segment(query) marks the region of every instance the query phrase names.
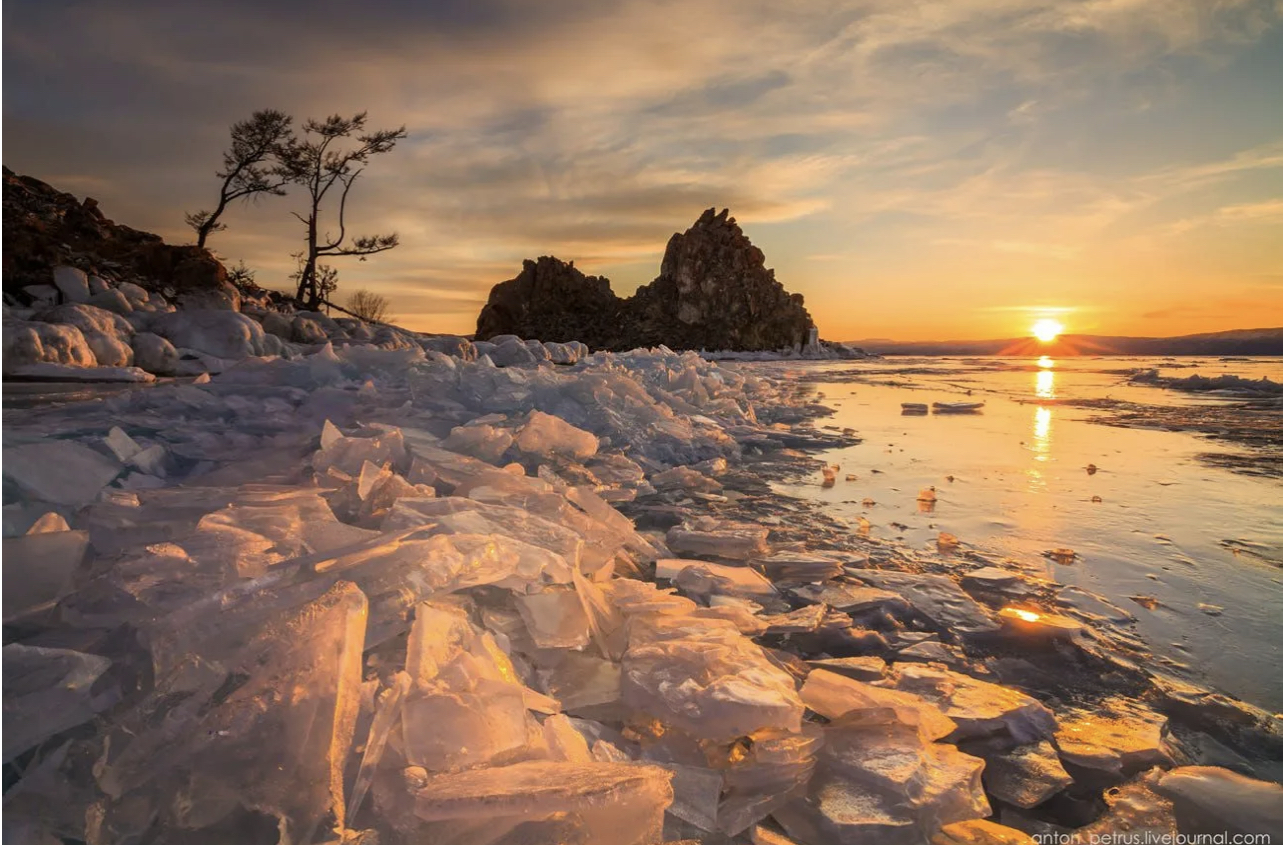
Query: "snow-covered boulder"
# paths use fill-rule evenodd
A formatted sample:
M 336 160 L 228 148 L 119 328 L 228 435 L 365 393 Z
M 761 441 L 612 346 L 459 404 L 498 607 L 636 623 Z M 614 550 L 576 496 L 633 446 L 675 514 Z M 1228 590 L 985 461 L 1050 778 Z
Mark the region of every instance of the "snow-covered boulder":
M 291 326 L 291 335 L 287 339 L 300 343 L 309 344 L 325 343 L 328 339 L 326 331 L 317 320 L 299 314 L 293 320 Z
M 73 303 L 86 302 L 90 296 L 90 292 L 87 275 L 82 271 L 73 267 L 59 266 L 53 270 L 54 284 L 62 295 L 64 301 Z
M 264 354 L 265 335 L 262 328 L 257 322 L 238 312 L 221 310 L 187 310 L 168 313 L 156 318 L 151 327 L 152 332 L 170 341 L 175 347 L 192 349 L 221 359 L 239 359 Z
M 515 338 L 510 338 L 502 343 L 498 344 L 490 354 L 492 359 L 497 366 L 506 367 L 535 365 L 538 359 L 523 342 Z
M 550 342 L 542 344 L 549 358 L 554 364 L 569 365 L 576 363 L 579 356 L 578 351 L 573 344 Z
M 134 362 L 130 341 L 135 329 L 124 316 L 87 304 L 77 303 L 61 305 L 37 315 L 37 319 L 44 322 L 71 325 L 79 329 L 100 366 L 130 366 Z
M 6 372 L 14 367 L 45 362 L 92 368 L 97 362 L 79 329 L 71 325 L 15 320 L 5 321 L 3 332 L 3 347 L 4 365 Z
M 134 306 L 149 303 L 149 294 L 147 290 L 136 284 L 129 282 L 122 282 L 117 288 L 126 298 Z
M 267 312 L 259 316 L 255 315 L 267 335 L 272 335 L 284 340 L 291 340 L 293 335 L 292 319 L 278 312 Z
M 121 291 L 114 289 L 108 289 L 90 296 L 88 304 L 109 312 L 124 316 L 130 314 L 134 309 L 128 298 Z
M 166 339 L 150 332 L 139 332 L 134 337 L 132 343 L 135 365 L 148 372 L 158 375 L 171 375 L 176 373 L 179 357 L 175 347 Z
M 88 285 L 91 297 L 105 292 L 110 289 L 109 283 L 97 275 L 88 277 Z
M 468 361 L 476 360 L 478 353 L 476 346 L 470 341 L 463 337 L 448 335 L 441 335 L 423 338 L 419 341 L 425 350 L 430 350 Z

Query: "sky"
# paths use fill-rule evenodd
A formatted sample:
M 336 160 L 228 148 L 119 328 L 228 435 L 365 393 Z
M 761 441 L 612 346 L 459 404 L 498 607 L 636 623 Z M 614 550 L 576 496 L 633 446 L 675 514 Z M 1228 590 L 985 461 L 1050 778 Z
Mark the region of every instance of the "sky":
M 748 0 L 282 0 L 266 4 L 250 0 L 9 0 L 3 4 L 3 161 L 8 167 L 78 195 L 94 196 L 110 218 L 176 242 L 194 242 L 182 213 L 214 204 L 229 124 L 266 107 L 304 118 L 368 111 L 371 128 L 406 126 L 408 138 L 369 163 L 349 201 L 349 232 L 398 232 L 402 246 L 368 260 L 338 259 L 340 294 L 363 287 L 387 297 L 400 325 L 423 331 L 470 333 L 491 286 L 518 274 L 522 259 L 554 254 L 587 273 L 606 275 L 621 296 L 656 277 L 666 241 L 710 207 L 729 208 L 788 290 L 801 293 L 824 338 L 969 339 L 1023 335 L 1038 318 L 1056 317 L 1072 332 L 1155 336 L 1281 325 L 1281 8 L 1258 0 L 823 0 L 785 4 Z M 208 245 L 230 263 L 244 260 L 264 286 L 284 289 L 302 239 L 298 195 L 233 208 Z

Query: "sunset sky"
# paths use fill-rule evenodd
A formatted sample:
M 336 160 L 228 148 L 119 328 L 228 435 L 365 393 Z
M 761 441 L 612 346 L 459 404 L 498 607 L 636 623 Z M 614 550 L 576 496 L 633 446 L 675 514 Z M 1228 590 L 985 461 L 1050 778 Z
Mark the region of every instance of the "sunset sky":
M 7 167 L 91 197 L 116 221 L 190 243 L 181 214 L 213 203 L 228 125 L 258 108 L 277 108 L 302 118 L 369 110 L 371 127 L 407 126 L 410 138 L 373 163 L 353 192 L 350 230 L 400 232 L 402 247 L 364 262 L 336 261 L 343 290 L 365 287 L 388 296 L 401 325 L 425 331 L 470 332 L 491 285 L 517 274 L 522 259 L 550 253 L 609 279 L 622 296 L 655 277 L 666 240 L 712 206 L 729 208 L 789 290 L 802 293 L 825 338 L 965 339 L 1021 335 L 1039 317 L 1056 317 L 1072 332 L 1164 335 L 1281 324 L 1281 16 L 1279 3 L 1193 0 L 988 0 L 765 3 L 758 0 L 611 0 L 391 2 L 105 2 L 10 0 L 3 7 L 3 160 Z M 245 260 L 266 287 L 285 287 L 302 234 L 293 197 L 233 210 L 210 246 L 229 261 Z

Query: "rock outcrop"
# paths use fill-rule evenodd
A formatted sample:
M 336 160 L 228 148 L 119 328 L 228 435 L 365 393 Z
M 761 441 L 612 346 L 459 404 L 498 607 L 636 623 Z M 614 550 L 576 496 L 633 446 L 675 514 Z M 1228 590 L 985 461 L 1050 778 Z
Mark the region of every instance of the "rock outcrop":
M 814 324 L 799 294 L 789 294 L 766 266 L 763 252 L 752 244 L 725 208 L 720 214 L 710 208 L 684 233 L 674 234 L 668 244 L 658 277 L 626 300 L 617 297 L 604 277 L 586 276 L 569 264 L 547 256 L 526 263 L 517 278 L 495 285 L 478 319 L 477 340 L 508 334 L 557 342 L 580 340 L 592 347 L 613 350 L 665 345 L 671 348 L 744 351 L 777 350 L 815 343 Z

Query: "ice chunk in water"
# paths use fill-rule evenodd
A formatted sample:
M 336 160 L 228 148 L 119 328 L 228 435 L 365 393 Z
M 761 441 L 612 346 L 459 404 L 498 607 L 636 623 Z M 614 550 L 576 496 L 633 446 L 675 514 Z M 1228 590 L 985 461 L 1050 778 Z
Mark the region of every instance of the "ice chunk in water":
M 622 663 L 622 691 L 624 704 L 695 736 L 712 740 L 731 740 L 768 727 L 798 732 L 803 708 L 791 677 L 769 661 L 759 646 L 741 635 L 731 622 L 678 616 L 649 615 L 633 617 L 629 623 L 629 646 Z
M 548 845 L 564 842 L 589 843 L 596 845 L 658 845 L 662 840 L 664 810 L 672 802 L 671 773 L 658 766 L 622 763 L 570 763 L 534 761 L 428 778 L 416 794 L 415 813 L 430 824 L 423 828 L 423 841 L 441 845 L 471 845 L 508 840 Z
M 89 546 L 88 531 L 64 531 L 31 533 L 18 537 L 3 538 L 3 616 L 7 620 L 59 599 L 71 589 L 74 575 L 86 556 Z
M 709 517 L 701 517 L 688 524 L 673 527 L 667 534 L 667 543 L 674 552 L 681 554 L 699 554 L 736 560 L 745 560 L 765 555 L 769 552 L 767 541 L 769 530 L 763 526 L 725 521 Z
M 926 741 L 918 726 L 900 721 L 896 711 L 878 708 L 849 715 L 825 729 L 825 741 L 806 795 L 795 799 L 772 813 L 789 835 L 804 842 L 874 842 L 904 845 L 925 841 L 944 824 L 986 817 L 991 811 L 981 785 L 982 760 L 961 753 L 953 746 Z
M 4 704 L 3 709 L 3 758 L 6 763 L 16 756 L 53 735 L 91 719 L 94 714 L 115 702 L 116 696 L 112 692 L 93 694 L 90 689 L 111 665 L 111 660 L 100 656 L 62 649 L 32 647 L 14 643 L 3 647 Z
M 801 691 L 802 699 L 809 709 L 831 720 L 838 720 L 852 713 L 880 710 L 892 710 L 901 723 L 918 727 L 926 740 L 935 740 L 947 736 L 957 728 L 956 723 L 941 713 L 933 703 L 918 696 L 883 688 L 823 669 L 815 669 L 809 673 Z
M 82 506 L 94 500 L 100 491 L 121 472 L 123 466 L 119 462 L 76 442 L 61 440 L 48 440 L 11 447 L 3 449 L 3 476 L 10 480 L 25 494 L 51 503 L 75 506 Z
M 925 666 L 903 666 L 897 665 L 890 681 L 900 690 L 924 697 L 936 704 L 944 714 L 958 724 L 956 736 L 960 738 L 983 736 L 1005 732 L 1022 744 L 1051 737 L 1057 729 L 1056 717 L 1042 703 L 1018 691 L 972 678 L 952 671 Z
M 527 421 L 518 433 L 515 444 L 523 452 L 546 459 L 559 458 L 568 458 L 582 461 L 595 455 L 598 449 L 598 439 L 595 435 L 574 426 L 559 417 L 539 411 L 532 411 Z

